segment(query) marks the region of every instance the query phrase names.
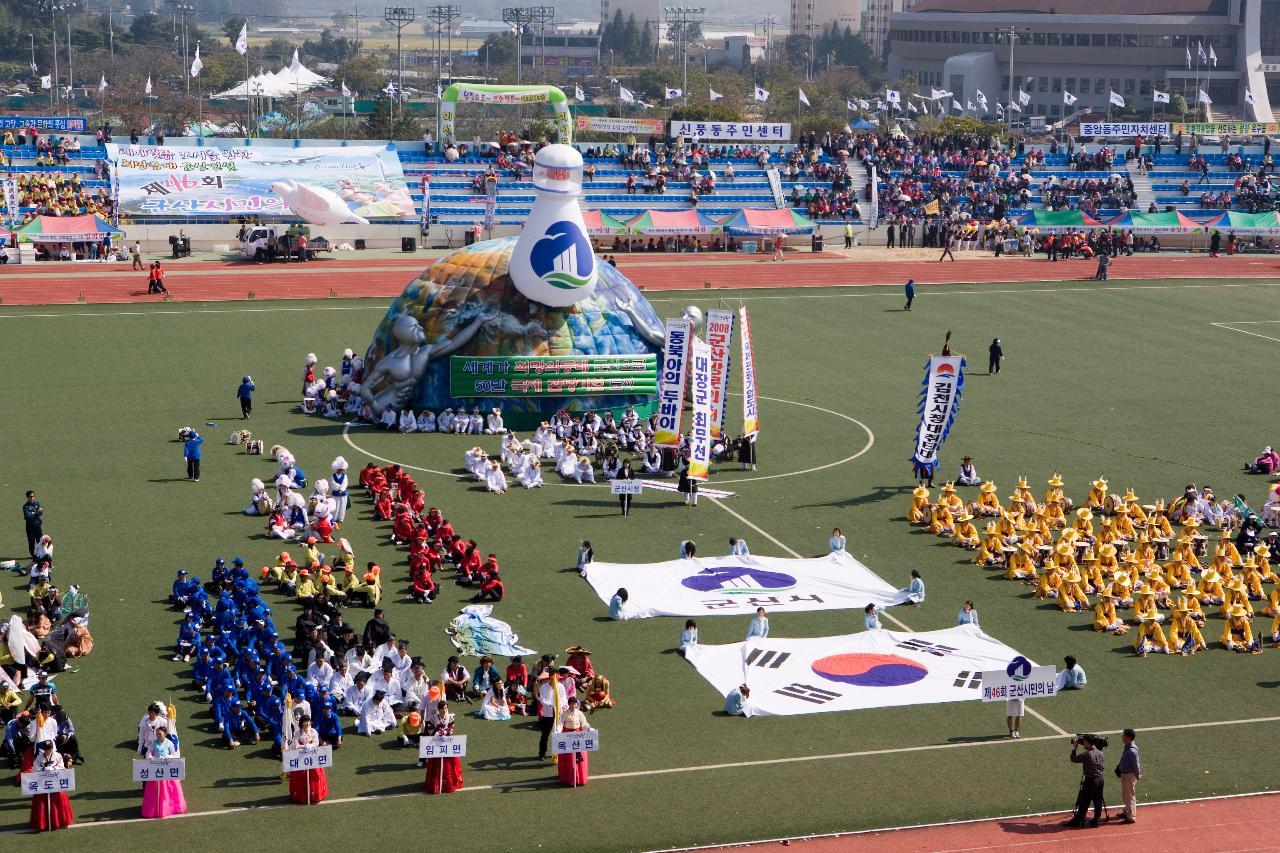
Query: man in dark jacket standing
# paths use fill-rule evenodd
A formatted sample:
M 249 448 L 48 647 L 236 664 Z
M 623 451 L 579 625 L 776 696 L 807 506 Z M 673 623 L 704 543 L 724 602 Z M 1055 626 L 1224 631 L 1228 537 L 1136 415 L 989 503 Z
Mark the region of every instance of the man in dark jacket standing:
M 1083 774 L 1073 816 L 1064 826 L 1079 828 L 1086 825 L 1085 817 L 1092 802 L 1093 808 L 1093 818 L 1087 825 L 1097 828 L 1103 809 L 1104 775 L 1104 755 L 1098 747 L 1094 735 L 1082 735 L 1073 740 L 1073 747 L 1069 761 L 1082 765 Z M 1083 746 L 1085 751 L 1077 752 Z
M 42 524 L 43 520 L 43 507 L 36 499 L 34 491 L 28 490 L 26 494 L 26 501 L 23 506 L 23 512 L 26 534 L 28 542 L 29 553 L 34 559 L 34 546 L 43 536 Z
M 1003 349 L 999 338 L 995 338 L 989 347 L 989 364 L 988 375 L 994 375 L 1000 373 L 1001 362 L 1003 355 Z
M 187 464 L 187 479 L 199 482 L 200 476 L 201 446 L 203 439 L 199 434 L 193 431 L 185 441 L 183 454 Z
M 242 411 L 242 418 L 246 419 L 250 416 L 252 408 L 252 395 L 255 389 L 251 376 L 245 375 L 237 391 L 237 397 L 240 403 Z

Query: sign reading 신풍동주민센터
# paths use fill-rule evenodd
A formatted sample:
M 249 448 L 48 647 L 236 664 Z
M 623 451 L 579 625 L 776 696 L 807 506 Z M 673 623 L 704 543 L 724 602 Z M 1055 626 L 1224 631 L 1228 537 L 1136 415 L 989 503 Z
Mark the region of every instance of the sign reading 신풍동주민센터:
M 704 140 L 753 141 L 773 143 L 790 141 L 791 135 L 791 123 L 701 121 L 697 120 L 670 121 L 669 137 L 683 137 Z
M 398 155 L 384 146 L 326 146 L 279 148 L 247 146 L 228 148 L 208 146 L 183 147 L 107 144 L 107 153 L 117 180 L 120 213 L 133 216 L 183 215 L 192 216 L 221 216 L 244 213 L 285 214 L 292 212 L 286 200 L 272 190 L 271 185 L 284 179 L 328 191 L 345 204 L 352 214 L 366 218 L 417 218 L 417 208 L 409 192 Z
M 657 395 L 657 357 L 653 354 L 573 356 L 450 356 L 450 395 L 456 398 L 483 397 L 500 397 L 583 396 L 605 394 Z

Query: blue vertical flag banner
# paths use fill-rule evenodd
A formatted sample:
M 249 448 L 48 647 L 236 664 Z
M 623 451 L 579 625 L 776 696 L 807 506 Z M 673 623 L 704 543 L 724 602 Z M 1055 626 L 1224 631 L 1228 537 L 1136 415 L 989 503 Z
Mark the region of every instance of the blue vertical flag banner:
M 961 401 L 966 363 L 964 357 L 955 355 L 939 356 L 930 356 L 926 366 L 926 374 L 923 382 L 918 413 L 921 417 L 917 430 L 916 446 L 913 461 L 918 471 L 931 473 L 937 469 L 940 447 L 946 439 L 957 414 Z
M 682 431 L 683 409 L 691 332 L 691 321 L 687 318 L 666 320 L 664 355 L 658 371 L 659 385 L 659 395 L 658 420 L 653 443 L 660 447 L 679 447 Z

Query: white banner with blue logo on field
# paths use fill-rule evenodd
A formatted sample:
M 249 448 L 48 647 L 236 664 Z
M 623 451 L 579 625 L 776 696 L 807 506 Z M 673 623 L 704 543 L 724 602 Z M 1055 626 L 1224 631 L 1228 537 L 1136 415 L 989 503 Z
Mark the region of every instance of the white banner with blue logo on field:
M 1019 653 L 970 624 L 942 630 L 925 632 L 873 630 L 843 636 L 798 638 L 753 638 L 747 642 L 722 645 L 693 645 L 685 648 L 685 658 L 723 696 L 745 683 L 751 690 L 744 709 L 747 716 L 780 716 L 974 700 L 980 700 L 982 672 L 1003 667 Z
M 917 431 L 916 449 L 912 459 L 917 467 L 933 471 L 938 467 L 940 449 L 947 436 L 957 414 L 962 396 L 966 363 L 964 357 L 949 355 L 945 356 L 933 355 L 926 364 L 917 413 L 921 416 Z
M 987 702 L 996 702 L 1014 699 L 1036 699 L 1054 696 L 1057 692 L 1057 672 L 1054 666 L 1036 666 L 1026 658 L 1019 655 L 1008 662 L 1005 667 L 983 672 L 981 676 L 982 701 Z
M 792 612 L 839 609 L 863 609 L 870 602 L 881 608 L 905 602 L 905 591 L 894 588 L 845 551 L 818 558 L 792 559 L 750 555 L 682 559 L 642 564 L 592 562 L 585 567 L 586 579 L 603 602 L 608 603 L 620 586 L 629 590 L 629 598 L 621 610 L 624 620 L 657 616 L 750 615 L 760 606 L 768 612 Z

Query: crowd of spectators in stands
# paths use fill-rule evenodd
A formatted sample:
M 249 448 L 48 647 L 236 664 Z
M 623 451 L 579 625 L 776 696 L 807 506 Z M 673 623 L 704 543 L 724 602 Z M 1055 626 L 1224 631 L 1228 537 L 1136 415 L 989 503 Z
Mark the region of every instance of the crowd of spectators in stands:
M 35 216 L 68 216 L 94 214 L 106 217 L 112 214 L 113 201 L 107 187 L 92 188 L 84 185 L 84 180 L 105 180 L 110 174 L 104 160 L 96 160 L 92 177 L 61 171 L 71 163 L 71 156 L 81 151 L 78 137 L 43 136 L 35 129 L 9 129 L 0 140 L 0 150 L 8 175 L 16 181 L 25 221 Z M 13 161 L 17 147 L 34 146 L 34 171 L 13 172 Z M 9 213 L 7 199 L 0 197 L 0 210 L 7 218 Z

